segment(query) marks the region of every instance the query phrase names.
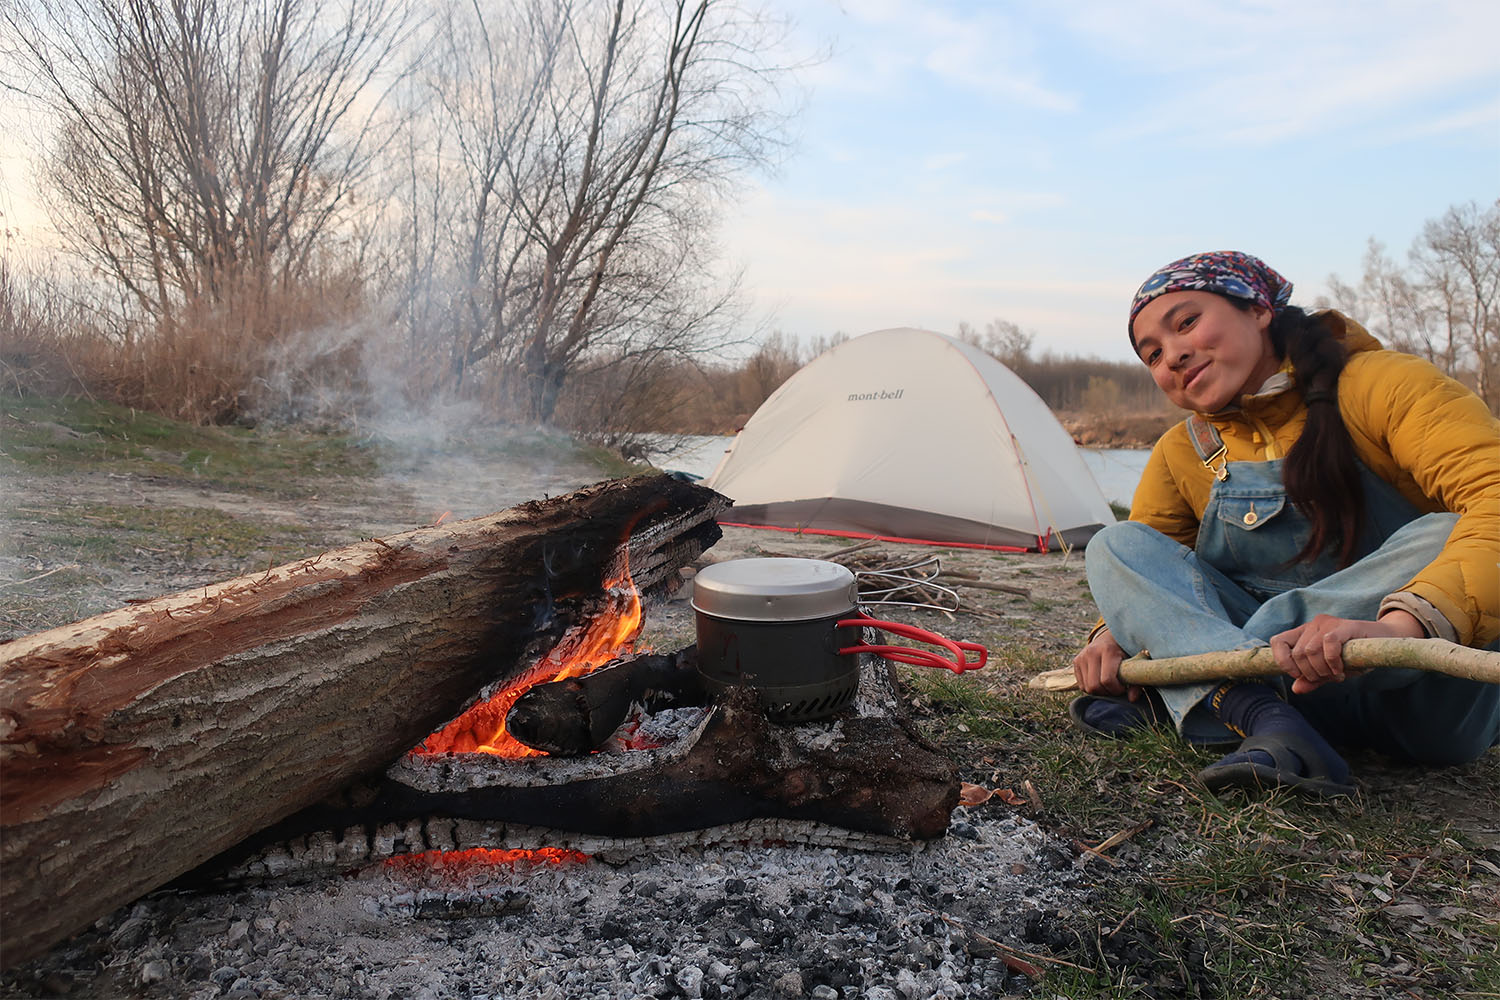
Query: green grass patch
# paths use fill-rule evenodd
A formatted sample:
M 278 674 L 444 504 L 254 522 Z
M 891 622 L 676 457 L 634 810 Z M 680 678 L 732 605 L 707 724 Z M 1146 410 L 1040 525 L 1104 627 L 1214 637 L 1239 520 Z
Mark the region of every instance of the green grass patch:
M 609 449 L 595 445 L 574 445 L 569 439 L 568 446 L 576 449 L 579 456 L 597 465 L 603 476 L 610 478 L 623 478 L 654 473 L 661 471 L 647 463 L 636 462 L 625 459 L 615 452 Z
M 0 395 L 0 467 L 66 477 L 106 467 L 117 475 L 161 477 L 191 481 L 205 486 L 254 493 L 294 496 L 315 492 L 339 480 L 372 475 L 378 458 L 370 445 L 346 436 L 283 430 L 264 432 L 245 428 L 196 426 L 120 406 L 71 398 Z
M 244 561 L 270 552 L 286 554 L 280 561 L 296 558 L 319 545 L 323 535 L 311 529 L 272 518 L 252 515 L 231 515 L 220 510 L 203 507 L 118 506 L 92 503 L 71 503 L 48 509 L 30 508 L 12 510 L 12 516 L 23 520 L 16 528 L 14 548 L 24 557 L 29 546 L 43 545 L 96 568 L 127 565 L 145 552 L 190 563 L 208 560 Z

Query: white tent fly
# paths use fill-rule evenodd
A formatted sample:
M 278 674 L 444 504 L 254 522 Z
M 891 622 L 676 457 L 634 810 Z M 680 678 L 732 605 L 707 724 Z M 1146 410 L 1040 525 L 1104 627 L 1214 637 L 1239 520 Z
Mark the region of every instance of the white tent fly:
M 729 524 L 829 534 L 1016 550 L 1048 550 L 1080 544 L 1115 517 L 1071 438 L 1035 392 L 1004 365 L 977 348 L 939 333 L 902 328 L 878 331 L 846 341 L 807 364 L 766 400 L 735 439 L 708 484 L 735 502 L 720 520 Z

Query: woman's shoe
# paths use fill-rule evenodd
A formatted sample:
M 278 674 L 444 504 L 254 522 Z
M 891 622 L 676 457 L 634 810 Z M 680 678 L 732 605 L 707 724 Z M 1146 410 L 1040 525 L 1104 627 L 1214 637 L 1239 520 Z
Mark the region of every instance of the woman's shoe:
M 1252 789 L 1287 788 L 1304 794 L 1328 797 L 1353 795 L 1356 787 L 1333 778 L 1333 769 L 1316 746 L 1293 732 L 1276 732 L 1247 738 L 1234 753 L 1201 771 L 1198 776 L 1201 783 L 1210 790 L 1234 787 Z M 1251 753 L 1260 753 L 1271 760 L 1269 764 L 1252 760 Z
M 1152 726 L 1170 726 L 1170 716 L 1155 694 L 1147 690 L 1134 702 L 1123 696 L 1097 695 L 1084 695 L 1074 698 L 1069 705 L 1069 715 L 1076 727 L 1090 733 L 1116 739 L 1128 737 L 1138 730 Z

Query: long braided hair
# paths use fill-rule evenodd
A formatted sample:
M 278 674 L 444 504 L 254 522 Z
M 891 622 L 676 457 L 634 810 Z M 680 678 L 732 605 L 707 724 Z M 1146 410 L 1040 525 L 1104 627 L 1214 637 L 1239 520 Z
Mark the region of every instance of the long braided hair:
M 1343 343 L 1328 326 L 1296 306 L 1283 306 L 1275 312 L 1269 331 L 1273 347 L 1279 356 L 1289 359 L 1308 410 L 1305 427 L 1288 453 L 1283 468 L 1283 482 L 1294 505 L 1309 519 L 1312 529 L 1309 541 L 1291 562 L 1310 562 L 1328 549 L 1336 549 L 1340 568 L 1352 563 L 1364 517 L 1364 497 L 1354 445 L 1340 413 L 1336 388 L 1348 356 Z M 1249 310 L 1251 303 L 1225 296 L 1239 308 Z

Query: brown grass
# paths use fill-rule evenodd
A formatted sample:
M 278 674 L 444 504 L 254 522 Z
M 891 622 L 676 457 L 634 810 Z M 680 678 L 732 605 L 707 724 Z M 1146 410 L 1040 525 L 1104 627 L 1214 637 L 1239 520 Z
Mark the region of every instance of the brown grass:
M 345 393 L 363 391 L 356 347 L 346 340 L 333 350 L 297 334 L 349 324 L 365 309 L 359 282 L 334 272 L 312 285 L 272 290 L 250 286 L 223 292 L 217 302 L 189 301 L 170 316 L 124 318 L 96 306 L 53 275 L 21 275 L 8 261 L 0 261 L 0 375 L 11 390 L 46 395 L 76 395 L 156 413 L 194 424 L 224 424 L 246 419 L 267 408 L 279 380 L 336 382 Z
M 499 364 L 458 378 L 438 330 L 401 329 L 379 317 L 353 267 L 330 265 L 300 284 L 271 287 L 249 280 L 205 298 L 181 302 L 169 315 L 146 315 L 139 310 L 100 307 L 100 285 L 75 282 L 34 269 L 25 272 L 0 258 L 0 378 L 11 391 L 49 396 L 71 395 L 117 404 L 200 425 L 270 421 L 320 426 L 347 425 L 396 394 L 419 403 L 460 396 L 494 419 L 513 419 L 516 371 Z M 779 334 L 769 339 L 756 354 L 737 364 L 706 365 L 670 355 L 595 367 L 569 376 L 555 415 L 557 424 L 607 442 L 633 432 L 723 434 L 736 432 L 768 396 L 809 358 Z M 1152 409 L 1157 397 L 1141 398 L 1138 372 L 1126 365 L 1051 357 L 1019 369 L 1055 409 L 1074 398 L 1072 412 L 1062 411 L 1066 428 L 1085 445 L 1147 447 L 1175 418 Z

